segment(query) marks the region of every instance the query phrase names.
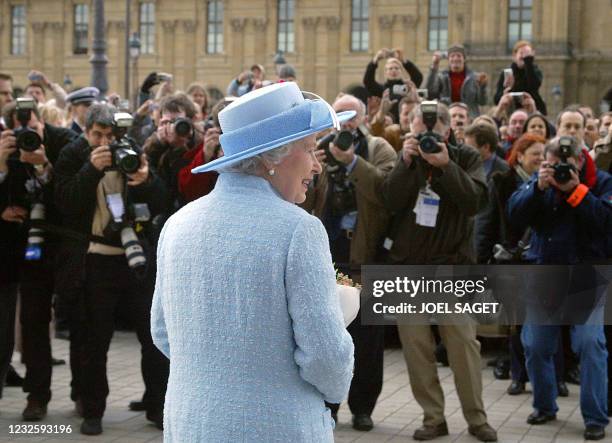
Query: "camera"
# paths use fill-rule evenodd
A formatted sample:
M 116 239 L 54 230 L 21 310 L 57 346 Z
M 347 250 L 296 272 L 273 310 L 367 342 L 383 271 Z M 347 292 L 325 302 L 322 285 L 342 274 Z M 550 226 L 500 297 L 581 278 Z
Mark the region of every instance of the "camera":
M 32 110 L 36 108 L 36 104 L 33 98 L 18 98 L 16 104 L 17 118 L 21 126 L 13 131 L 16 141 L 17 148 L 29 152 L 33 152 L 40 148 L 42 144 L 42 139 L 36 131 L 28 127 L 28 124 L 31 118 Z
M 420 89 L 417 89 L 417 95 L 423 100 L 427 100 L 428 98 L 428 89 L 424 88 Z
M 186 118 L 180 117 L 174 121 L 174 129 L 175 133 L 179 136 L 184 137 L 190 136 L 193 130 L 193 126 L 192 121 Z
M 334 158 L 329 149 L 330 143 L 332 143 L 341 150 L 344 151 L 348 150 L 353 143 L 354 140 L 353 135 L 350 131 L 344 130 L 338 132 L 329 134 L 319 141 L 318 146 L 319 149 L 324 149 L 327 161 L 327 168 L 329 172 L 336 172 L 342 165 Z
M 113 132 L 116 140 L 109 145 L 112 156 L 112 169 L 116 169 L 125 174 L 131 174 L 137 171 L 140 167 L 140 157 L 136 150 L 136 145 L 134 141 L 127 136 L 127 131 L 132 125 L 133 121 L 133 117 L 127 113 L 120 112 L 113 115 Z
M 440 57 L 443 59 L 448 59 L 448 51 L 441 51 L 440 53 Z
M 392 94 L 398 96 L 403 96 L 407 95 L 408 90 L 407 85 L 403 84 L 397 84 L 392 86 Z
M 438 105 L 436 101 L 423 101 L 420 106 L 423 122 L 428 130 L 417 135 L 416 135 L 421 151 L 427 154 L 432 154 L 440 152 L 441 150 L 437 143 L 444 141 L 443 137 L 432 131 L 437 121 Z
M 553 166 L 554 172 L 553 178 L 560 184 L 566 184 L 571 178 L 571 171 L 576 171 L 575 167 L 567 162 L 567 159 L 572 156 L 573 146 L 575 142 L 573 138 L 568 136 L 562 136 L 559 140 L 559 153 L 558 155 L 561 161 Z

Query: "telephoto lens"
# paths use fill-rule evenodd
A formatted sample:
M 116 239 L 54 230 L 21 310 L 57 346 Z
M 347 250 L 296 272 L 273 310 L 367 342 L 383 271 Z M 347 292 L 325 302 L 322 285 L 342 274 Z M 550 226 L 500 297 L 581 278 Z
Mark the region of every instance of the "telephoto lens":
M 337 147 L 343 151 L 347 151 L 353 143 L 353 136 L 351 132 L 346 130 L 340 130 L 336 135 L 333 140 L 333 144 Z
M 28 239 L 24 258 L 28 261 L 36 261 L 42 259 L 42 245 L 44 242 L 44 232 L 42 229 L 31 227 L 28 232 Z M 45 206 L 41 203 L 33 203 L 30 213 L 30 221 L 44 221 L 45 217 Z
M 147 260 L 143 249 L 133 228 L 126 225 L 121 231 L 121 241 L 129 267 L 133 269 L 137 269 L 146 266 Z
M 193 126 L 190 120 L 185 118 L 177 118 L 174 124 L 174 130 L 177 135 L 184 137 L 189 136 L 193 130 Z

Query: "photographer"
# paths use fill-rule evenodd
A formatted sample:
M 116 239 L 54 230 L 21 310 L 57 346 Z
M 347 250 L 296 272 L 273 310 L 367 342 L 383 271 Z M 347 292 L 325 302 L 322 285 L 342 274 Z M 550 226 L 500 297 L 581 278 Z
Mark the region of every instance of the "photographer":
M 186 202 L 195 200 L 209 193 L 215 186 L 218 176 L 217 172 L 213 171 L 197 174 L 192 174 L 191 170 L 199 166 L 203 165 L 223 156 L 223 150 L 220 144 L 220 140 L 221 130 L 218 118 L 218 114 L 233 101 L 226 98 L 218 102 L 213 108 L 211 113 L 211 117 L 205 126 L 205 133 L 202 145 L 185 153 L 185 159 L 191 162 L 179 171 L 178 180 L 179 192 Z
M 423 75 L 415 64 L 409 60 L 404 60 L 402 51 L 399 49 L 393 49 L 383 48 L 377 52 L 373 59 L 368 65 L 363 79 L 363 83 L 367 90 L 369 95 L 373 96 L 382 97 L 384 92 L 389 90 L 389 98 L 393 102 L 390 111 L 393 115 L 394 123 L 399 121 L 399 112 L 397 102 L 412 91 L 407 89 L 412 85 L 419 87 L 423 79 Z M 375 78 L 379 61 L 386 59 L 384 70 L 385 84 L 378 83 Z
M 322 220 L 329 236 L 332 259 L 340 271 L 348 275 L 357 282 L 361 281 L 361 265 L 376 263 L 379 246 L 385 233 L 389 219 L 382 202 L 381 186 L 385 176 L 392 168 L 396 157 L 394 149 L 382 138 L 371 136 L 364 125 L 366 109 L 362 101 L 351 95 L 343 95 L 333 103 L 333 109 L 338 112 L 354 110 L 358 115 L 342 124 L 342 132 L 329 135 L 319 143 L 318 158 L 326 163 L 322 174 L 318 176 L 314 188 L 310 189 L 303 207 Z M 384 331 L 383 326 L 363 326 L 359 316 L 347 327 L 355 345 L 355 367 L 347 404 L 353 414 L 353 428 L 368 432 L 373 426 L 371 415 L 382 388 Z M 328 405 L 336 418 L 339 405 Z
M 397 152 L 401 150 L 403 142 L 402 136 L 410 131 L 408 116 L 414 107 L 417 106 L 420 100 L 416 92 L 416 88 L 410 88 L 414 93 L 409 94 L 400 100 L 398 106 L 399 114 L 398 123 L 387 126 L 385 126 L 385 118 L 394 103 L 389 99 L 389 90 L 385 90 L 381 99 L 379 108 L 370 122 L 371 131 L 372 135 L 381 137 L 388 141 Z
M 535 51 L 529 42 L 522 40 L 516 43 L 513 48 L 512 55 L 513 61 L 510 68 L 507 68 L 502 71 L 498 80 L 496 93 L 493 101 L 497 105 L 500 101 L 503 95 L 512 92 L 524 92 L 529 94 L 534 100 L 538 111 L 544 115 L 548 114 L 547 113 L 546 105 L 540 95 L 539 90 L 543 80 L 543 75 L 541 71 L 534 62 L 535 58 Z
M 151 135 L 145 143 L 143 149 L 149 161 L 151 167 L 163 182 L 168 192 L 168 199 L 164 204 L 164 214 L 168 216 L 184 205 L 186 201 L 179 189 L 178 178 L 180 170 L 188 165 L 198 149 L 202 144 L 202 135 L 198 125 L 194 125 L 193 120 L 196 114 L 196 108 L 192 101 L 184 94 L 176 94 L 165 97 L 160 103 L 160 121 L 156 133 Z
M 450 132 L 450 115 L 446 106 L 437 102 L 425 101 L 411 113 L 411 134 L 405 139 L 402 152 L 394 168 L 385 180 L 383 193 L 387 208 L 394 213 L 393 225 L 385 244 L 388 251 L 388 263 L 400 265 L 419 264 L 469 264 L 473 261 L 471 219 L 486 203 L 486 180 L 480 156 L 473 148 L 465 145 L 457 147 L 448 143 Z M 449 433 L 444 414 L 444 396 L 435 365 L 435 344 L 430 325 L 424 320 L 416 324 L 397 324 L 414 396 L 424 411 L 424 425 L 415 431 L 414 438 L 418 440 L 430 440 Z M 480 345 L 476 338 L 476 324 L 461 322 L 458 324 L 439 324 L 438 328 L 447 351 L 463 413 L 469 425 L 468 432 L 481 441 L 497 441 L 496 431 L 488 425 L 482 397 L 482 383 Z
M 70 130 L 53 126 L 44 122 L 33 99 L 21 98 L 3 107 L 3 117 L 7 127 L 0 135 L 0 152 L 12 152 L 5 163 L 8 167 L 6 177 L 2 187 L 2 198 L 1 209 L 3 222 L 24 224 L 21 233 L 15 233 L 20 238 L 27 233 L 27 247 L 22 244 L 12 253 L 21 257 L 16 261 L 21 263 L 20 288 L 23 361 L 27 367 L 23 390 L 28 393 L 28 401 L 22 415 L 25 421 L 39 421 L 45 417 L 48 403 L 51 398 L 51 384 L 52 362 L 49 326 L 52 316 L 52 298 L 56 290 L 54 278 L 57 265 L 56 259 L 59 240 L 57 230 L 61 225 L 61 216 L 53 201 L 53 167 L 63 147 L 78 136 Z
M 513 194 L 508 203 L 507 214 L 512 225 L 517 229 L 532 228 L 531 245 L 526 257 L 537 264 L 577 264 L 609 261 L 612 255 L 612 176 L 595 168 L 592 160 L 578 139 L 570 136 L 561 136 L 550 141 L 545 147 L 545 161 L 541 164 L 537 175 Z M 584 438 L 588 440 L 602 439 L 605 435 L 605 427 L 609 421 L 607 415 L 607 357 L 603 327 L 603 307 L 596 304 L 590 310 L 587 324 L 574 324 L 571 328 L 572 348 L 580 356 L 581 410 L 586 426 Z M 557 300 L 549 286 L 549 294 L 542 301 L 540 297 L 528 306 L 527 317 L 521 337 L 525 350 L 528 374 L 533 388 L 533 412 L 526 421 L 533 426 L 555 420 L 558 409 L 556 402 L 557 391 L 552 374 L 554 370 L 553 357 L 562 327 L 551 325 L 543 325 L 530 315 L 545 310 Z M 569 275 L 565 290 L 577 296 L 579 291 L 583 294 L 578 301 L 568 297 L 567 303 L 585 303 L 585 295 L 589 294 L 596 277 L 585 267 Z
M 232 96 L 239 97 L 251 91 L 262 87 L 265 75 L 265 71 L 262 65 L 254 64 L 248 71 L 244 71 L 231 81 L 227 89 L 227 95 Z
M 485 105 L 487 100 L 487 90 L 488 78 L 485 72 L 477 73 L 467 68 L 465 48 L 461 45 L 455 45 L 450 47 L 446 54 L 436 51 L 433 56 L 427 81 L 428 97 L 432 99 L 438 99 L 445 103 L 461 102 L 467 105 L 470 117 L 474 118 L 481 114 L 479 106 Z M 439 64 L 443 55 L 447 55 L 449 69 L 439 72 Z
M 70 280 L 80 282 L 83 287 L 83 321 L 78 336 L 83 337 L 79 393 L 84 419 L 81 428 L 82 434 L 95 435 L 102 433 L 101 420 L 105 410 L 108 387 L 106 372 L 107 354 L 114 328 L 113 321 L 116 308 L 119 301 L 128 303 L 142 351 L 142 372 L 146 390 L 144 398 L 147 410 L 147 418 L 161 428 L 163 421 L 163 403 L 168 374 L 168 362 L 152 343 L 150 331 L 150 312 L 154 274 L 154 253 L 147 248 L 147 235 L 151 238 L 151 220 L 162 211 L 165 191 L 163 184 L 149 169 L 147 160 L 138 147 L 125 138 L 118 141 L 114 135 L 126 129 L 112 107 L 102 104 L 91 106 L 87 115 L 85 135 L 64 148 L 56 165 L 55 200 L 65 218 L 65 226 L 74 234 L 65 238 L 62 246 L 63 273 Z

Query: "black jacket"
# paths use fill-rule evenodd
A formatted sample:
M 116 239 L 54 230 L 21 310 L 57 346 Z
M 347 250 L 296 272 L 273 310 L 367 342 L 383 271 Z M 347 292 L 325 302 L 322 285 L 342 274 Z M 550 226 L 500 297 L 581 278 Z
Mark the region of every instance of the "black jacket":
M 64 227 L 85 236 L 90 235 L 97 202 L 97 187 L 104 174 L 93 166 L 89 159 L 91 150 L 88 142 L 85 137 L 81 136 L 63 149 L 55 168 L 55 201 L 64 219 Z M 128 186 L 127 199 L 129 203 L 147 203 L 152 217 L 162 212 L 162 203 L 165 199 L 165 187 L 156 175 L 150 170 L 149 181 L 138 186 Z M 88 245 L 88 241 L 79 240 L 69 237 L 63 237 L 61 258 L 67 263 L 65 276 L 68 280 L 77 278 L 83 267 L 84 260 Z M 60 282 L 67 282 L 60 277 Z
M 489 182 L 489 202 L 483 211 L 477 217 L 475 233 L 475 244 L 478 263 L 486 263 L 492 258 L 494 245 L 498 243 L 503 245 L 509 249 L 514 249 L 525 233 L 524 229 L 518 229 L 510 224 L 507 218 L 506 211 L 507 202 L 516 189 L 521 185 L 522 181 L 516 172 L 514 168 L 501 172 L 493 173 Z
M 0 220 L 0 261 L 3 265 L 0 271 L 0 284 L 18 281 L 19 269 L 23 258 L 29 225 L 28 221 L 23 224 L 11 223 Z M 16 157 L 8 161 L 9 172 L 5 179 L 0 185 L 0 214 L 9 206 L 21 206 L 29 212 L 33 198 L 26 188 L 26 183 L 35 173 L 32 165 L 21 163 Z M 43 139 L 46 155 L 50 162 L 54 166 L 63 147 L 77 137 L 76 133 L 68 129 L 45 124 Z M 41 188 L 37 198 L 41 199 L 45 206 L 45 221 L 56 226 L 61 225 L 61 216 L 54 203 L 53 196 L 54 181 L 52 181 Z M 46 231 L 45 236 L 45 244 L 49 246 L 57 242 L 59 237 Z
M 511 92 L 527 92 L 533 97 L 538 111 L 545 115 L 547 114 L 547 110 L 546 105 L 539 93 L 539 89 L 542 83 L 543 75 L 541 71 L 534 62 L 534 57 L 524 57 L 524 68 L 519 68 L 514 61 L 511 65 L 514 78 L 514 83 Z M 495 104 L 498 104 L 504 92 L 504 75 L 502 70 L 497 83 L 497 90 L 494 99 Z
M 364 76 L 363 82 L 370 96 L 375 96 L 382 97 L 384 91 L 396 85 L 404 85 L 403 80 L 389 80 L 382 84 L 378 83 L 375 79 L 378 64 L 370 62 L 367 66 Z M 409 74 L 413 83 L 415 84 L 417 88 L 422 84 L 423 76 L 419 69 L 415 64 L 408 60 L 403 62 L 403 66 Z M 398 116 L 399 112 L 398 107 L 398 103 L 394 103 L 390 111 L 393 115 L 396 122 L 398 121 Z M 390 99 L 393 100 L 403 98 L 400 96 L 396 96 L 390 93 Z

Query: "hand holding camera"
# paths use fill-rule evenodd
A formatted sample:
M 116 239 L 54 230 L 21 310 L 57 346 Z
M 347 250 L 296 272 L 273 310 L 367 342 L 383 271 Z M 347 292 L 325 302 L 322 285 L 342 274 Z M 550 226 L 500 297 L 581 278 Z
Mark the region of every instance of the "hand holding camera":
M 128 186 L 137 186 L 147 181 L 149 176 L 149 171 L 148 162 L 145 155 L 140 155 L 139 158 L 140 167 L 134 172 L 126 175 L 128 178 L 128 183 L 127 181 Z
M 488 82 L 488 76 L 485 72 L 481 72 L 477 74 L 477 81 L 480 86 L 483 86 L 487 84 Z
M 44 145 L 40 145 L 38 149 L 34 151 L 30 151 L 20 150 L 20 161 L 23 163 L 28 163 L 32 165 L 40 165 L 44 166 L 44 165 L 48 164 L 48 158 L 47 158 Z
M 419 145 L 417 138 L 412 134 L 410 133 L 405 136 L 403 144 L 402 155 L 402 159 L 406 167 L 410 167 L 412 163 L 414 157 L 420 156 Z
M 16 144 L 16 140 L 12 130 L 4 130 L 0 135 L 0 172 L 8 172 L 7 163 L 9 157 L 17 151 Z
M 206 161 L 213 160 L 219 156 L 219 150 L 220 146 L 219 139 L 221 132 L 219 128 L 215 127 L 210 127 L 206 132 L 204 138 L 204 147 L 203 145 L 204 153 L 204 157 Z
M 390 50 L 387 48 L 381 48 L 376 54 L 373 59 L 373 63 L 376 64 L 381 60 L 386 58 L 389 56 Z
M 442 52 L 438 51 L 435 51 L 432 58 L 432 65 L 435 69 L 436 68 L 439 66 L 440 61 L 443 57 L 443 56 Z
M 350 164 L 354 160 L 355 156 L 355 146 L 351 143 L 347 150 L 342 149 L 331 142 L 329 148 L 331 154 L 336 160 L 346 166 Z
M 522 100 L 521 102 L 522 106 L 528 114 L 531 114 L 536 112 L 537 110 L 535 102 L 532 96 L 527 92 L 523 92 L 522 95 Z
M 27 218 L 28 212 L 25 208 L 17 206 L 9 206 L 5 208 L 0 217 L 3 221 L 10 222 L 23 223 Z
M 113 162 L 112 157 L 111 151 L 108 145 L 97 146 L 91 153 L 90 156 L 90 161 L 94 167 L 100 171 L 104 171 L 106 169 L 111 167 Z

